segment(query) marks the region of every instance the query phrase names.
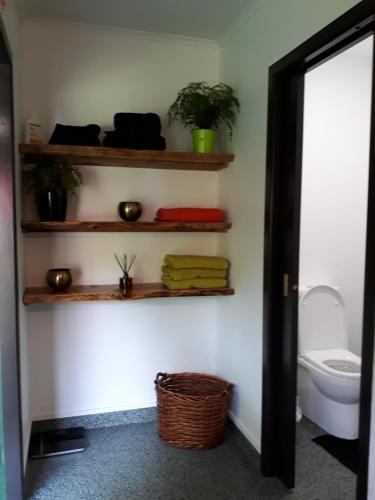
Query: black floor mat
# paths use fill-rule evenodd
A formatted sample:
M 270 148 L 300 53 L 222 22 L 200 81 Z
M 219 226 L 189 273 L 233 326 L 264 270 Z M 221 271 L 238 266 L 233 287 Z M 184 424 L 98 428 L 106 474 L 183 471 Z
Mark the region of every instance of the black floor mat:
M 358 473 L 358 439 L 354 440 L 349 440 L 338 438 L 334 436 L 326 434 L 312 439 L 312 440 L 323 448 L 338 460 L 345 466 L 349 468 L 353 473 Z

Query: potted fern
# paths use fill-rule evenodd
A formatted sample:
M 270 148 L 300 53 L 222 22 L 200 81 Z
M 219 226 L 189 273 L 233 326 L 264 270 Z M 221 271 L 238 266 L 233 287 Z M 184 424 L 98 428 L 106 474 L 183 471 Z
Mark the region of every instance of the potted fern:
M 83 183 L 82 173 L 75 167 L 68 164 L 56 161 L 48 164 L 43 164 L 37 165 L 26 171 L 24 178 L 27 192 L 34 192 L 38 214 L 41 221 L 65 221 L 67 208 L 68 194 L 76 196 L 79 188 Z
M 234 91 L 229 85 L 222 83 L 213 86 L 209 86 L 206 82 L 192 82 L 179 91 L 175 101 L 169 108 L 168 115 L 170 124 L 174 121 L 180 121 L 184 126 L 192 129 L 193 144 L 194 152 L 205 153 L 212 153 L 214 149 L 215 139 L 215 130 L 223 123 L 227 128 L 231 138 L 236 115 L 240 108 L 239 101 L 235 95 Z

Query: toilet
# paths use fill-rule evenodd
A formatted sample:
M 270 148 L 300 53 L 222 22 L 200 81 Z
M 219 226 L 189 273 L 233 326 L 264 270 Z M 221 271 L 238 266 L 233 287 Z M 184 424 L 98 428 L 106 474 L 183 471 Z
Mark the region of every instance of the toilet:
M 345 306 L 338 287 L 327 285 L 319 285 L 304 288 L 300 288 L 299 294 L 298 357 L 298 391 L 299 403 L 303 414 L 327 432 L 337 437 L 348 439 L 356 439 L 358 435 L 361 368 L 361 358 L 348 350 L 348 330 Z

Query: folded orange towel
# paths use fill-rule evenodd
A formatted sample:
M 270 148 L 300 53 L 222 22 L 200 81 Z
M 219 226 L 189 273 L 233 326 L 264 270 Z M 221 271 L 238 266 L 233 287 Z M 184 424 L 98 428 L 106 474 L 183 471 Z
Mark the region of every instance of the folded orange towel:
M 224 222 L 224 215 L 221 209 L 213 208 L 173 208 L 167 209 L 163 208 L 159 208 L 156 214 L 155 221 L 162 222 Z

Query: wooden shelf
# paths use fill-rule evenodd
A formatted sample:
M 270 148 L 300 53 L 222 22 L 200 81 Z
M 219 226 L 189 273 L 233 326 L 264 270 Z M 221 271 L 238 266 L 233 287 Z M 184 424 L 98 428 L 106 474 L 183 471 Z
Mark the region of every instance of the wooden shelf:
M 25 164 L 34 164 L 59 159 L 74 165 L 83 165 L 142 168 L 181 170 L 212 171 L 217 171 L 226 168 L 230 162 L 234 161 L 234 154 L 206 154 L 186 152 L 140 150 L 100 147 L 80 146 L 45 145 L 25 144 L 19 144 L 19 150 L 22 159 Z
M 172 222 L 154 222 L 138 221 L 134 222 L 114 221 L 74 221 L 56 222 L 22 221 L 21 226 L 24 233 L 39 233 L 62 232 L 226 232 L 232 227 L 232 223 L 194 223 Z
M 170 290 L 160 283 L 144 283 L 140 284 L 135 284 L 131 293 L 127 296 L 123 296 L 117 285 L 73 285 L 67 292 L 57 293 L 53 293 L 49 288 L 45 287 L 26 288 L 23 299 L 24 305 L 37 304 L 56 303 L 61 302 L 100 301 L 110 301 L 137 300 L 153 298 L 186 297 L 217 296 L 223 296 L 234 295 L 234 289 L 229 287 L 212 289 L 200 289 Z

